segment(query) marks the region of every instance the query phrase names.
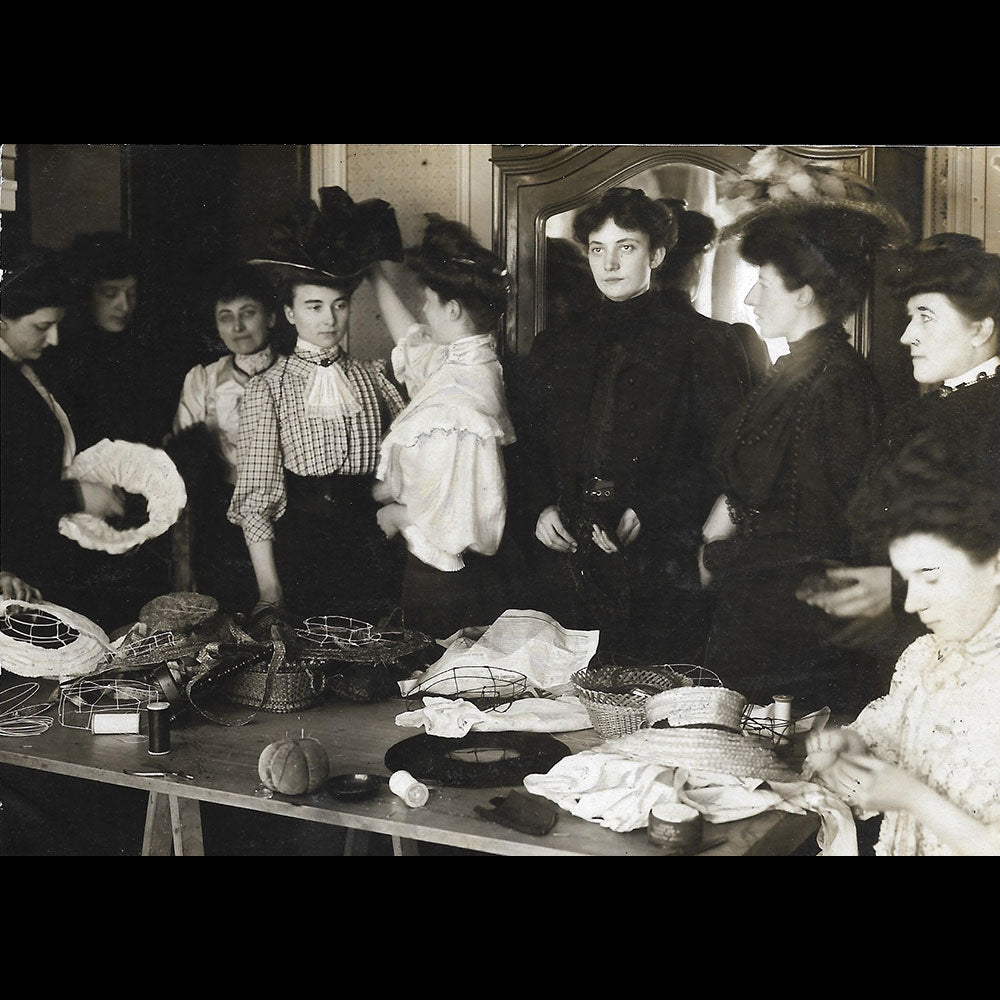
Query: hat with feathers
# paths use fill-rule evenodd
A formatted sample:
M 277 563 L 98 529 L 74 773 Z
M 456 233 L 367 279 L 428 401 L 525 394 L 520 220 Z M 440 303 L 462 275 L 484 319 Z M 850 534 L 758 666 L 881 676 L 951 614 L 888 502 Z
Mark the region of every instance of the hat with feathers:
M 343 188 L 335 186 L 319 189 L 319 205 L 310 198 L 297 203 L 290 215 L 274 224 L 267 245 L 266 256 L 252 260 L 252 264 L 268 266 L 275 275 L 290 278 L 312 275 L 325 279 L 345 280 L 358 279 L 366 267 L 378 260 L 403 261 L 401 236 L 393 207 L 386 200 L 370 199 L 355 203 Z

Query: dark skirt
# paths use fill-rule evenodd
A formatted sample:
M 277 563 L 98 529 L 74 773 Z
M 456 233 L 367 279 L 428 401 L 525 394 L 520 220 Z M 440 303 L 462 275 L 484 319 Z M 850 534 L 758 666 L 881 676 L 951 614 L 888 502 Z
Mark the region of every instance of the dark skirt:
M 462 628 L 490 625 L 508 609 L 531 606 L 523 602 L 528 593 L 523 562 L 513 542 L 505 538 L 496 554 L 488 557 L 474 553 L 464 553 L 465 568 L 452 572 L 441 571 L 424 563 L 407 551 L 402 590 L 402 606 L 406 625 L 436 638 L 445 638 Z
M 275 555 L 287 610 L 305 617 L 317 615 L 344 615 L 375 623 L 399 606 L 403 560 L 398 549 L 390 544 L 376 524 L 378 505 L 372 496 L 373 479 L 369 476 L 298 477 L 286 472 L 288 503 L 286 513 L 275 525 Z

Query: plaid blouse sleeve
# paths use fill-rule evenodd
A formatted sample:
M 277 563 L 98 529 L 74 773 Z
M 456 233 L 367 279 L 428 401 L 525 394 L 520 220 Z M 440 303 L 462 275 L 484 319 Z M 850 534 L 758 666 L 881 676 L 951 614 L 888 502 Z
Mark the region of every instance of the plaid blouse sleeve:
M 242 527 L 247 544 L 274 539 L 274 523 L 284 514 L 286 507 L 286 494 L 278 415 L 274 398 L 268 383 L 263 377 L 249 382 L 242 401 L 238 439 L 237 480 L 227 519 Z

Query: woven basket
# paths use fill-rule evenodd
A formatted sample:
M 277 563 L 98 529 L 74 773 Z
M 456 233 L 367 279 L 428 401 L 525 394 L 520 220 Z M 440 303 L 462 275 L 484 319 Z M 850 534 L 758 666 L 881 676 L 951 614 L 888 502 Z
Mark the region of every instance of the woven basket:
M 272 671 L 268 660 L 255 660 L 229 676 L 227 687 L 229 696 L 235 703 L 259 709 L 264 712 L 279 713 L 297 712 L 314 707 L 324 700 L 326 689 L 324 674 L 296 664 L 285 664 L 283 669 Z
M 650 696 L 645 705 L 646 719 L 649 725 L 656 728 L 713 727 L 740 733 L 745 697 L 738 692 L 721 687 L 688 686 L 676 688 Z
M 615 738 L 634 732 L 647 725 L 645 705 L 650 696 L 689 682 L 680 674 L 666 667 L 590 666 L 571 675 L 571 680 L 583 705 L 587 711 L 594 729 L 605 738 Z

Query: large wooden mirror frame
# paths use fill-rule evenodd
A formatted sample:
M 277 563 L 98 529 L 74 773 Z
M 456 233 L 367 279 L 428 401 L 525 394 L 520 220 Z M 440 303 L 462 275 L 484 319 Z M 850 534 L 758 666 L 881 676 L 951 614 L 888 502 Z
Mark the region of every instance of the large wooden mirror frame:
M 507 315 L 504 348 L 509 353 L 527 355 L 535 335 L 544 325 L 546 299 L 545 276 L 546 223 L 551 216 L 577 208 L 615 185 L 626 185 L 637 174 L 663 164 L 691 164 L 721 173 L 743 170 L 758 146 L 563 145 L 559 146 L 495 145 L 493 149 L 494 209 L 494 249 L 506 261 L 515 286 L 514 304 Z M 813 160 L 835 160 L 872 182 L 874 174 L 874 146 L 787 146 L 781 148 L 790 154 Z M 869 309 L 866 304 L 854 321 L 854 340 L 859 351 L 867 356 L 869 345 Z

